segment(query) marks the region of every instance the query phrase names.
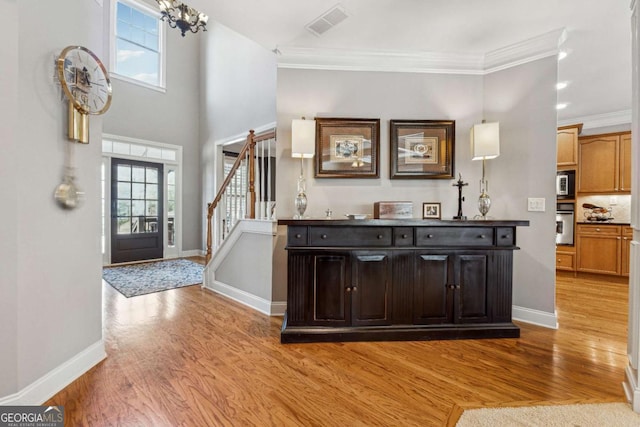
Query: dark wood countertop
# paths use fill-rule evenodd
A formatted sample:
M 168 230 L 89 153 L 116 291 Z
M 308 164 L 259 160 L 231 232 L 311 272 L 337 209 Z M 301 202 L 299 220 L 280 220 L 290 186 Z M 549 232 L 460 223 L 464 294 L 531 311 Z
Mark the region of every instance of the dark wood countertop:
M 278 219 L 278 225 L 316 226 L 320 225 L 325 226 L 424 226 L 447 227 L 462 227 L 503 226 L 529 226 L 530 222 L 527 220 L 438 220 L 416 219 L 364 219 L 360 220 L 340 219 L 308 219 Z

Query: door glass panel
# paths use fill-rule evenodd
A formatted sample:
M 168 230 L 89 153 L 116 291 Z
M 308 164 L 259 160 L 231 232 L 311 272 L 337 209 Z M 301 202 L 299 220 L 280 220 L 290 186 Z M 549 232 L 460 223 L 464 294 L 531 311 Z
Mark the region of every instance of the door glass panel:
M 146 204 L 146 215 L 149 216 L 156 216 L 157 214 L 157 201 L 147 201 Z
M 131 215 L 134 216 L 144 216 L 145 214 L 145 202 L 142 200 L 133 200 L 132 203 L 132 210 Z
M 156 232 L 157 230 L 157 218 L 151 217 L 146 217 L 145 224 L 145 231 L 148 232 Z
M 132 186 L 131 198 L 134 199 L 140 199 L 144 200 L 145 198 L 145 184 L 141 183 L 133 183 Z
M 117 180 L 120 181 L 130 181 L 131 179 L 131 167 L 126 165 L 118 165 L 117 170 Z
M 149 200 L 157 200 L 158 196 L 158 188 L 157 184 L 147 184 L 146 187 L 146 199 Z
M 176 200 L 176 187 L 175 183 L 176 179 L 176 174 L 175 170 L 169 170 L 167 173 L 167 205 L 166 209 L 167 213 L 167 241 L 168 247 L 175 247 L 175 220 L 176 214 L 175 210 Z
M 146 182 L 151 183 L 157 183 L 158 181 L 158 173 L 157 169 L 147 168 L 146 173 L 147 173 L 146 178 Z
M 131 201 L 129 200 L 118 200 L 117 203 L 117 214 L 119 217 L 130 216 L 131 214 Z
M 131 196 L 131 184 L 127 182 L 118 182 L 117 187 L 117 195 L 118 199 L 129 199 Z
M 118 220 L 118 234 L 129 234 L 131 231 L 131 225 L 130 218 L 128 217 L 119 217 Z
M 132 170 L 132 181 L 135 182 L 144 182 L 145 180 L 145 168 L 141 167 L 133 167 Z
M 133 234 L 137 233 L 141 233 L 145 230 L 140 226 L 141 220 L 142 219 L 143 221 L 144 217 L 143 216 L 141 217 L 132 217 L 131 220 L 131 233 Z

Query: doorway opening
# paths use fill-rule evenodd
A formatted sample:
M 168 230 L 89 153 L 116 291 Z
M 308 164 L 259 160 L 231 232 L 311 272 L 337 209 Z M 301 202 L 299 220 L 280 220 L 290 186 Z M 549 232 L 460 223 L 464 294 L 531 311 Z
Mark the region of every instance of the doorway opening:
M 182 147 L 174 145 L 111 135 L 103 135 L 102 160 L 102 252 L 104 265 L 148 259 L 165 258 L 181 257 L 182 225 L 181 173 L 182 161 Z

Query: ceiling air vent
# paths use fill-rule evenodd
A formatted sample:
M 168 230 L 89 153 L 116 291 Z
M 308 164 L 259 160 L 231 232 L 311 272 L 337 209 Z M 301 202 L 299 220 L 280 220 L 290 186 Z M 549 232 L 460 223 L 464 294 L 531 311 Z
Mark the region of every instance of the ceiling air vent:
M 339 5 L 337 5 L 332 8 L 306 26 L 306 29 L 318 37 L 330 29 L 344 20 L 348 17 L 343 7 Z

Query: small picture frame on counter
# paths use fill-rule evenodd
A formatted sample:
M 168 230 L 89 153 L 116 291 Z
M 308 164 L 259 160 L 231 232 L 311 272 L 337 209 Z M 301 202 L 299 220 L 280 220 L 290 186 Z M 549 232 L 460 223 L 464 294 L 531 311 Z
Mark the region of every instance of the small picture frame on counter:
M 437 202 L 424 202 L 423 205 L 423 219 L 441 219 L 441 203 Z

